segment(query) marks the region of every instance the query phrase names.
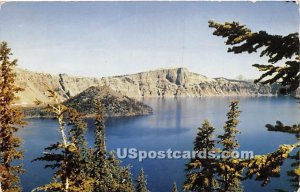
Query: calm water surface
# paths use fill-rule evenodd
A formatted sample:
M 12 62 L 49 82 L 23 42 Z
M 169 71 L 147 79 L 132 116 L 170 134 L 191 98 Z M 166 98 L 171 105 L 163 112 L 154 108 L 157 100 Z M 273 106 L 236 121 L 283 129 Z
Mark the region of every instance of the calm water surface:
M 156 99 L 148 99 L 143 101 L 154 108 L 154 114 L 147 116 L 112 118 L 106 120 L 106 129 L 107 145 L 109 150 L 115 150 L 118 148 L 128 148 L 132 147 L 142 150 L 166 150 L 170 148 L 173 150 L 191 150 L 193 147 L 193 142 L 197 129 L 206 117 L 216 128 L 217 133 L 222 133 L 222 128 L 225 121 L 229 103 L 235 97 L 209 97 L 205 98 Z M 241 113 L 239 128 L 242 133 L 237 137 L 241 146 L 239 150 L 253 150 L 255 154 L 262 154 L 271 152 L 277 149 L 278 145 L 286 143 L 292 143 L 296 142 L 295 136 L 286 133 L 268 132 L 264 125 L 268 123 L 274 124 L 276 120 L 280 120 L 286 124 L 292 124 L 299 123 L 300 112 L 299 107 L 294 99 L 287 97 L 239 97 Z M 41 155 L 44 147 L 56 142 L 59 138 L 56 121 L 48 119 L 29 119 L 27 127 L 19 133 L 24 140 L 25 158 L 24 166 L 27 171 L 22 177 L 22 183 L 25 192 L 30 191 L 35 187 L 39 186 L 46 183 L 50 180 L 52 175 L 51 170 L 43 169 L 43 162 L 37 162 L 31 163 L 31 160 Z M 147 175 L 149 188 L 153 192 L 164 192 L 171 191 L 172 182 L 176 181 L 178 186 L 182 186 L 185 178 L 184 166 L 187 160 L 161 159 L 138 162 L 138 160 L 124 159 L 123 164 L 132 166 L 132 171 L 135 179 L 139 170 L 143 167 Z M 243 183 L 245 190 L 250 192 L 257 191 L 270 191 L 276 188 L 284 188 L 291 192 L 285 171 L 290 167 L 290 162 L 286 162 L 283 166 L 281 177 L 273 179 L 267 187 L 260 187 L 260 182 L 251 181 L 247 181 Z M 93 122 L 90 118 L 88 121 L 90 127 L 87 134 L 88 141 L 92 144 L 93 140 Z

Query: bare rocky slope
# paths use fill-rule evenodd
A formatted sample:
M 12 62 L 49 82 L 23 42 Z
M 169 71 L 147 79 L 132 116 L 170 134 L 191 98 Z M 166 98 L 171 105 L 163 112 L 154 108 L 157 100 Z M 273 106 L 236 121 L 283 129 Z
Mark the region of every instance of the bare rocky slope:
M 154 97 L 194 96 L 192 97 L 209 96 L 246 96 L 262 94 L 265 95 L 276 94 L 278 87 L 276 86 L 267 86 L 257 85 L 251 82 L 243 81 L 231 80 L 223 78 L 210 78 L 190 71 L 184 68 L 171 68 L 138 73 L 136 74 L 108 77 L 96 78 L 80 77 L 70 76 L 66 74 L 54 75 L 43 73 L 32 72 L 27 70 L 17 69 L 17 84 L 25 89 L 25 91 L 19 94 L 19 104 L 26 105 L 32 105 L 35 99 L 38 99 L 44 102 L 48 101 L 46 92 L 48 87 L 58 92 L 62 100 L 66 100 L 78 94 L 92 86 L 102 86 L 104 85 L 121 94 L 131 98 Z

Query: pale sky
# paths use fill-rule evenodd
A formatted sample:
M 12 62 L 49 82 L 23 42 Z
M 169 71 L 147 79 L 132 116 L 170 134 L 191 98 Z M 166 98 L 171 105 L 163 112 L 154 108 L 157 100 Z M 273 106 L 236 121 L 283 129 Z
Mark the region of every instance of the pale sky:
M 241 74 L 248 78 L 255 78 L 259 76 L 259 72 L 250 65 L 254 63 L 265 63 L 266 59 L 261 59 L 255 54 L 242 54 L 236 55 L 226 52 L 227 48 L 224 44 L 224 39 L 212 35 L 213 29 L 208 28 L 208 20 L 214 20 L 219 22 L 236 21 L 245 24 L 254 31 L 263 30 L 273 34 L 287 34 L 297 32 L 299 28 L 298 6 L 294 3 L 278 2 L 259 2 L 255 3 L 247 2 L 30 2 L 10 2 L 2 5 L 0 13 L 0 41 L 7 41 L 19 63 L 19 67 L 35 71 L 54 73 L 66 73 L 71 75 L 88 76 L 95 77 L 128 74 L 161 68 L 174 67 L 185 67 L 192 71 L 211 77 L 221 77 L 234 78 Z

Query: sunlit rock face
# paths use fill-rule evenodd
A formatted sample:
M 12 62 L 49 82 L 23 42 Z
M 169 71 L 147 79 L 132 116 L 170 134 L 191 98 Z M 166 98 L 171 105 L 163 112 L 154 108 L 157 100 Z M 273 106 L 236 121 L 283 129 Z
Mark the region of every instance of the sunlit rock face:
M 25 91 L 20 93 L 18 104 L 22 104 L 33 105 L 35 98 L 45 102 L 49 101 L 46 94 L 48 87 L 58 92 L 61 100 L 64 101 L 78 94 L 92 86 L 106 86 L 117 92 L 129 97 L 134 98 L 187 96 L 195 97 L 206 96 L 244 96 L 257 95 L 261 94 L 266 95 L 277 94 L 278 86 L 257 85 L 249 81 L 245 81 L 231 80 L 223 78 L 210 78 L 203 75 L 191 72 L 185 68 L 171 68 L 167 69 L 162 69 L 134 74 L 99 78 L 81 77 L 70 76 L 66 74 L 54 75 L 43 73 L 39 73 L 18 69 L 17 72 L 17 84 L 25 89 Z

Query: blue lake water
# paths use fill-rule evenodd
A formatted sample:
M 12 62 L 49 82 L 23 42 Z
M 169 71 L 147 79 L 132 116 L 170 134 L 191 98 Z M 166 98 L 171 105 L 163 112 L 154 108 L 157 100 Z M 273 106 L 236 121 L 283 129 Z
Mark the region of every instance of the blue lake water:
M 297 142 L 295 136 L 286 133 L 272 132 L 268 132 L 264 125 L 268 123 L 275 124 L 276 120 L 280 120 L 286 124 L 292 124 L 299 123 L 300 111 L 295 99 L 288 97 L 207 97 L 205 98 L 152 99 L 143 100 L 144 102 L 153 107 L 154 113 L 147 116 L 130 117 L 108 118 L 106 121 L 106 130 L 107 146 L 109 150 L 115 150 L 118 148 L 128 148 L 133 147 L 139 150 L 165 150 L 169 149 L 176 150 L 191 150 L 197 129 L 202 123 L 204 119 L 209 119 L 212 124 L 216 127 L 216 133 L 222 133 L 222 128 L 225 121 L 229 103 L 231 99 L 236 99 L 240 100 L 240 110 L 242 110 L 240 118 L 240 123 L 238 127 L 241 132 L 238 136 L 240 146 L 240 150 L 253 150 L 255 154 L 262 154 L 271 152 L 277 149 L 280 144 L 289 144 Z M 27 172 L 22 177 L 22 185 L 25 192 L 30 191 L 35 187 L 42 185 L 50 181 L 52 174 L 50 169 L 43 169 L 43 162 L 37 162 L 31 163 L 31 160 L 41 155 L 43 148 L 55 142 L 59 139 L 59 135 L 57 131 L 57 123 L 50 119 L 29 119 L 27 127 L 19 132 L 24 141 L 25 157 L 24 165 Z M 176 181 L 178 187 L 182 186 L 185 178 L 185 164 L 189 160 L 179 159 L 147 159 L 142 162 L 131 159 L 123 159 L 123 165 L 131 165 L 135 179 L 142 166 L 147 176 L 149 189 L 153 192 L 164 192 L 171 191 L 172 182 Z M 286 162 L 283 166 L 282 172 L 280 178 L 272 178 L 271 183 L 264 188 L 260 187 L 261 182 L 251 181 L 247 181 L 243 182 L 245 191 L 270 191 L 276 188 L 283 188 L 290 191 L 288 179 L 286 175 L 286 170 L 290 168 L 290 162 Z M 91 145 L 93 141 L 93 121 L 88 119 L 89 129 L 86 136 Z

